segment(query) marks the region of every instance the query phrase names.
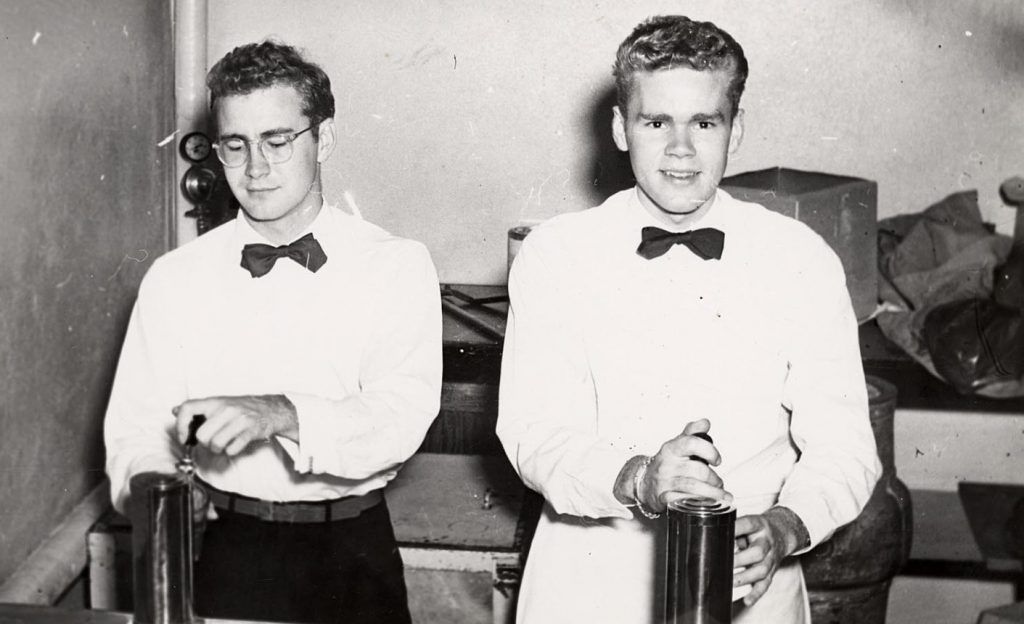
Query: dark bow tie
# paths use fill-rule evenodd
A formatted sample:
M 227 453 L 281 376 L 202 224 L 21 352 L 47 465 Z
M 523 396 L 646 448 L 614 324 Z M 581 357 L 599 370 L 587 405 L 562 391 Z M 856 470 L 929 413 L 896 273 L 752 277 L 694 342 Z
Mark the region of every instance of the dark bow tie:
M 711 228 L 704 228 L 678 233 L 669 232 L 656 227 L 642 227 L 641 237 L 642 241 L 636 250 L 637 254 L 647 259 L 653 259 L 666 253 L 673 245 L 680 244 L 684 245 L 695 254 L 704 260 L 721 258 L 724 245 L 724 232 Z
M 326 263 L 327 257 L 318 241 L 309 233 L 290 244 L 277 247 L 265 244 L 247 244 L 243 247 L 242 254 L 241 266 L 249 271 L 253 278 L 261 277 L 272 269 L 278 258 L 287 257 L 315 273 Z

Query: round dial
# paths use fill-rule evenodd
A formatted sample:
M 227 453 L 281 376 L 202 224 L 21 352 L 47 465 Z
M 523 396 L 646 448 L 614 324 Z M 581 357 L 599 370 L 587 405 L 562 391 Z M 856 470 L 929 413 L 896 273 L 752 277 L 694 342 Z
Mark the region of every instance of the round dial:
M 193 132 L 186 135 L 181 139 L 180 146 L 181 153 L 184 158 L 194 163 L 199 163 L 206 160 L 209 156 L 211 152 L 211 143 L 209 138 L 202 132 Z

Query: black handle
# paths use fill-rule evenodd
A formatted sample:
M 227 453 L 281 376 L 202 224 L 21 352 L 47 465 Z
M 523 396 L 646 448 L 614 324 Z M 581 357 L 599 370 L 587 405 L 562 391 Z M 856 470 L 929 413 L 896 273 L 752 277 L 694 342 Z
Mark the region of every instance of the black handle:
M 197 430 L 205 423 L 206 419 L 205 415 L 201 414 L 195 414 L 189 424 L 188 435 L 184 445 L 189 447 L 193 447 L 197 445 L 198 441 L 196 437 Z
M 713 444 L 713 439 L 707 432 L 703 432 L 692 434 L 692 435 Z M 698 456 L 692 455 L 688 457 L 692 460 L 698 461 L 707 465 L 707 461 Z

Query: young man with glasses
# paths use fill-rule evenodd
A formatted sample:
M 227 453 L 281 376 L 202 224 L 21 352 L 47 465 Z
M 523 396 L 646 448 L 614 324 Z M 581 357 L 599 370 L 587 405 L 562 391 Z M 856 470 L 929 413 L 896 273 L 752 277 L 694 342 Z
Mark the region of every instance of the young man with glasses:
M 131 476 L 146 471 L 173 472 L 194 418 L 206 417 L 195 433 L 195 471 L 214 509 L 205 531 L 195 579 L 197 614 L 208 617 L 297 622 L 409 622 L 403 571 L 382 490 L 417 448 L 438 410 L 441 374 L 439 281 L 424 246 L 392 235 L 323 201 L 319 168 L 335 148 L 334 101 L 327 75 L 289 46 L 269 41 L 237 47 L 212 67 L 207 80 L 217 127 L 215 148 L 231 190 L 242 207 L 237 218 L 156 260 L 142 283 L 123 348 L 106 419 L 107 467 L 116 508 L 125 512 Z

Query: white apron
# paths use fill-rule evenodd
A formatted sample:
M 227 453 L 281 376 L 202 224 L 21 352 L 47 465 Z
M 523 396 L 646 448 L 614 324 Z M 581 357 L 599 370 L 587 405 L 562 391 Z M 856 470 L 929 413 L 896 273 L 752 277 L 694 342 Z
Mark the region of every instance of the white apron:
M 656 554 L 660 541 L 656 536 L 655 524 L 623 519 L 590 520 L 566 515 L 558 516 L 549 506 L 545 506 L 529 555 L 517 606 L 517 622 L 524 624 L 606 623 L 613 624 L 656 624 L 664 621 L 664 559 Z M 745 608 L 740 600 L 733 604 L 733 624 L 810 624 L 809 607 L 799 562 L 790 558 L 776 573 L 768 592 L 753 606 Z

